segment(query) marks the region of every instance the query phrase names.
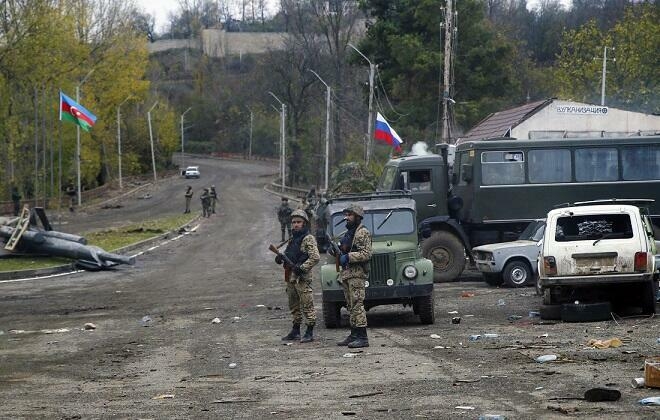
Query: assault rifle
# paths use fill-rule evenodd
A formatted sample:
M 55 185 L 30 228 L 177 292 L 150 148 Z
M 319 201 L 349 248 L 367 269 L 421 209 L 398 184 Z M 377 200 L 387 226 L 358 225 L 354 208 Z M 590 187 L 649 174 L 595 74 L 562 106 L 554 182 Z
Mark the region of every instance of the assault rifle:
M 341 251 L 337 244 L 334 241 L 330 235 L 326 232 L 325 234 L 328 242 L 333 251 L 335 259 L 336 272 L 339 272 Z
M 278 247 L 272 244 L 269 245 L 269 250 L 282 258 L 283 262 L 285 263 L 284 268 L 284 278 L 287 283 L 290 278 L 292 267 L 293 269 L 294 265 L 290 259 L 285 254 L 280 252 L 279 248 L 289 241 L 282 242 Z

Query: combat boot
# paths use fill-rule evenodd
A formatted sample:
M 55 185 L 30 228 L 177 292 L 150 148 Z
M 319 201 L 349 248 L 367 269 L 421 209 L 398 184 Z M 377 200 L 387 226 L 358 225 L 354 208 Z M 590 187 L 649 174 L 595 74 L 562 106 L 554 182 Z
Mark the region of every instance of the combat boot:
M 348 344 L 349 349 L 350 348 L 358 348 L 369 347 L 369 344 L 367 334 L 366 327 L 358 327 L 356 328 L 357 338 L 353 341 Z
M 286 336 L 282 337 L 281 341 L 293 341 L 300 340 L 300 324 L 293 324 L 292 327 L 291 331 Z
M 304 343 L 310 342 L 314 340 L 313 335 L 313 330 L 314 326 L 312 325 L 307 325 L 307 327 L 304 335 L 299 342 Z
M 344 340 L 337 342 L 337 346 L 348 346 L 348 344 L 354 341 L 357 337 L 356 329 L 352 327 L 351 328 L 351 332 Z

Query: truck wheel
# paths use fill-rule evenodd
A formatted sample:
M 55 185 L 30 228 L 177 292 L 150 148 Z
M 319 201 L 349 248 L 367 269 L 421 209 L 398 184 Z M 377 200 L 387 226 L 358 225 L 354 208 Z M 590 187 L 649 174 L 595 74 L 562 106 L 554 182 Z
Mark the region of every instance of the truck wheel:
M 488 285 L 493 286 L 498 286 L 502 284 L 503 283 L 503 279 L 501 273 L 482 273 L 484 280 Z
M 427 239 L 422 244 L 422 255 L 432 261 L 434 269 L 434 283 L 454 281 L 462 272 L 465 266 L 465 251 L 461 242 L 456 236 L 449 232 L 445 231 L 436 231 Z
M 336 328 L 340 326 L 341 322 L 341 304 L 333 302 L 322 301 L 322 307 L 324 322 L 326 328 Z
M 503 281 L 509 286 L 515 288 L 525 286 L 533 280 L 533 274 L 531 268 L 528 264 L 522 261 L 511 261 L 506 264 L 503 271 Z
M 544 320 L 561 320 L 561 313 L 562 305 L 541 305 L 539 312 L 540 314 L 540 318 Z
M 430 295 L 426 296 L 419 297 L 415 299 L 417 306 L 420 320 L 422 324 L 434 324 L 435 319 L 434 302 L 434 296 L 432 292 Z
M 644 314 L 651 314 L 651 315 L 656 313 L 656 280 L 649 282 L 643 286 L 642 295 L 642 310 Z
M 595 303 L 570 303 L 561 305 L 561 319 L 565 322 L 581 322 L 604 321 L 611 319 L 611 306 L 610 302 L 599 302 Z

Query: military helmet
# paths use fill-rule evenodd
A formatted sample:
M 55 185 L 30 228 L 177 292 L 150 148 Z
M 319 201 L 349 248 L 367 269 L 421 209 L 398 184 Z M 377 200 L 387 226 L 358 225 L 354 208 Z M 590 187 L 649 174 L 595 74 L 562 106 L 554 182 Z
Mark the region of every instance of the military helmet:
M 304 210 L 298 209 L 292 212 L 291 216 L 292 220 L 294 217 L 298 217 L 303 219 L 304 221 L 308 223 L 309 221 L 308 215 L 307 214 Z
M 281 197 L 281 201 L 286 202 L 288 202 L 288 198 L 286 197 Z
M 350 203 L 343 211 L 345 213 L 352 213 L 362 218 L 364 217 L 364 211 L 362 207 L 354 203 Z

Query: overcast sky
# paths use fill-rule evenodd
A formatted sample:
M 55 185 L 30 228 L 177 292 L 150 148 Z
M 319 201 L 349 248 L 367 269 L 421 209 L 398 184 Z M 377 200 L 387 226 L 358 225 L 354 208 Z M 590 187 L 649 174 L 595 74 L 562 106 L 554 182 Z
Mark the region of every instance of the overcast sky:
M 167 23 L 169 13 L 178 10 L 179 6 L 179 0 L 136 0 L 137 4 L 145 11 L 155 17 L 156 21 L 156 27 L 155 25 L 156 32 L 161 33 L 168 29 L 162 27 Z M 270 10 L 274 10 L 278 7 L 279 1 L 277 0 L 267 0 L 267 2 L 270 6 Z M 528 0 L 528 8 L 535 8 L 541 0 Z M 566 5 L 570 5 L 572 0 L 561 0 L 562 3 Z

